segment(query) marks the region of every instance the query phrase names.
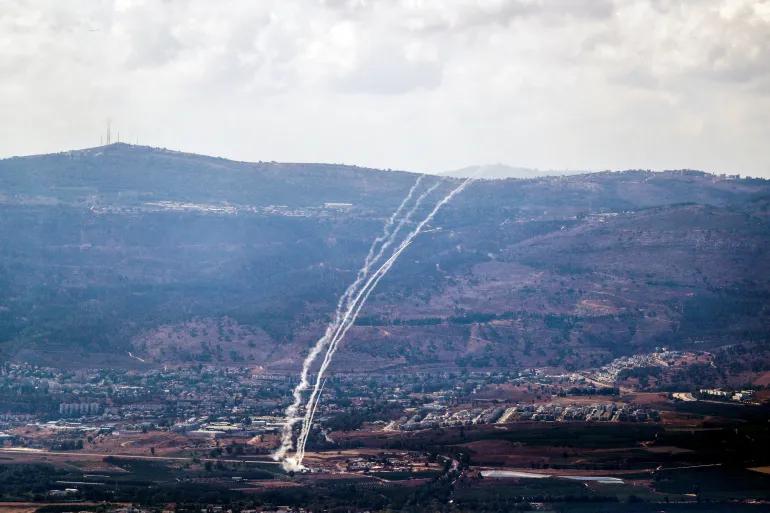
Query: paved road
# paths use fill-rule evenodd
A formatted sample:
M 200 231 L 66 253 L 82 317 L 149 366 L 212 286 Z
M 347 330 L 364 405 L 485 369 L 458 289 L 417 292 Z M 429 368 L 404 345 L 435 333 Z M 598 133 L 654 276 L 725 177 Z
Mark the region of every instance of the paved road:
M 120 459 L 139 460 L 180 461 L 190 462 L 195 458 L 191 457 L 155 456 L 148 455 L 104 453 L 98 453 L 73 451 L 26 450 L 22 448 L 0 448 L 0 453 L 21 455 L 38 456 L 64 456 L 72 458 L 97 458 L 102 459 L 108 457 L 112 457 Z M 278 465 L 281 463 L 270 460 L 227 459 L 209 458 L 198 458 L 199 461 L 207 462 L 206 461 L 227 463 L 264 464 L 273 464 Z

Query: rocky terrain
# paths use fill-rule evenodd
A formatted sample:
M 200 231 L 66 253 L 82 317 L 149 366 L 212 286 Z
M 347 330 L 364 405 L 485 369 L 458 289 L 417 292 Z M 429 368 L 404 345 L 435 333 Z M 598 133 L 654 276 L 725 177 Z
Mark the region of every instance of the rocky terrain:
M 0 351 L 3 359 L 75 366 L 245 362 L 277 370 L 295 369 L 304 351 L 321 334 L 339 295 L 354 276 L 373 238 L 416 179 L 416 174 L 325 164 L 247 163 L 116 143 L 95 149 L 0 160 Z M 372 296 L 335 361 L 336 370 L 387 369 L 406 366 L 452 366 L 478 368 L 548 366 L 571 369 L 602 365 L 617 357 L 651 350 L 658 346 L 704 350 L 740 343 L 766 348 L 770 334 L 770 275 L 764 272 L 770 262 L 770 182 L 689 171 L 627 171 L 519 180 L 478 180 L 446 207 L 399 261 Z M 444 179 L 433 199 L 458 182 L 451 178 L 426 177 L 425 185 Z

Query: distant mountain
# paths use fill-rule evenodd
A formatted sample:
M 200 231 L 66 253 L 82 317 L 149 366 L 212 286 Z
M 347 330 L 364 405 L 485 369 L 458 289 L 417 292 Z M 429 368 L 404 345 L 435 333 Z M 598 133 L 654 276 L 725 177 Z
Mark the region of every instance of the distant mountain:
M 296 368 L 303 352 L 322 332 L 340 294 L 354 277 L 372 241 L 417 178 L 416 174 L 329 164 L 260 162 L 248 163 L 153 148 L 118 144 L 85 150 L 0 160 L 0 358 L 70 366 L 146 365 L 173 363 L 249 364 L 280 370 Z M 764 345 L 770 338 L 770 275 L 756 271 L 770 267 L 770 181 L 711 175 L 696 171 L 630 171 L 519 180 L 485 180 L 474 183 L 447 205 L 381 282 L 335 359 L 335 369 L 391 371 L 398 368 L 516 368 L 548 366 L 577 369 L 659 346 L 706 349 L 742 340 Z M 443 181 L 418 212 L 420 217 L 458 179 L 427 176 L 420 185 L 424 188 Z
M 488 179 L 505 179 L 509 178 L 522 179 L 529 179 L 550 176 L 559 176 L 577 174 L 581 173 L 576 171 L 544 171 L 536 169 L 510 166 L 502 164 L 489 164 L 485 165 L 470 166 L 451 171 L 440 173 L 442 176 L 446 176 L 458 178 L 465 178 L 472 177 Z
M 273 204 L 296 206 L 320 205 L 326 202 L 352 202 L 358 204 L 390 206 L 391 194 L 400 194 L 413 178 L 411 173 L 375 170 L 343 165 L 265 162 L 248 163 L 145 146 L 116 143 L 106 146 L 51 154 L 0 160 L 0 194 L 33 195 L 65 203 L 88 201 L 99 201 L 106 204 L 136 205 L 162 200 Z

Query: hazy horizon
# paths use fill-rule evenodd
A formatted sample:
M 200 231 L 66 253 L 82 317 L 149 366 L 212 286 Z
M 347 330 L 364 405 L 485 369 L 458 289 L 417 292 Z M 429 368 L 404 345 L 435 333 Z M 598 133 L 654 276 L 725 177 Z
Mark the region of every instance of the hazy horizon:
M 65 149 L 49 152 L 15 155 L 0 156 L 0 161 L 8 159 L 31 157 L 81 151 L 89 151 L 117 144 L 122 144 L 130 147 L 173 152 L 199 156 L 205 158 L 219 158 L 235 162 L 253 163 L 264 162 L 273 162 L 281 164 L 318 164 L 336 166 L 347 166 L 384 171 L 393 171 L 459 178 L 473 177 L 479 179 L 522 178 L 535 178 L 553 176 L 566 176 L 606 172 L 643 171 L 660 172 L 690 170 L 704 172 L 715 175 L 724 175 L 739 176 L 743 178 L 751 178 L 770 179 L 764 176 L 741 173 L 727 173 L 703 169 L 685 168 L 660 168 L 594 169 L 544 169 L 523 167 L 499 162 L 464 166 L 460 168 L 441 170 L 423 170 L 368 166 L 350 162 L 279 161 L 262 159 L 250 160 L 227 156 L 175 149 L 149 144 L 139 144 L 123 141 L 111 141 L 93 146 Z
M 6 122 L 0 135 L 0 156 L 45 153 L 99 145 L 109 119 L 123 141 L 248 161 L 331 162 L 436 173 L 498 162 L 513 166 L 550 170 L 651 169 L 690 169 L 770 177 L 770 149 L 765 141 L 770 125 L 770 43 L 770 2 L 710 1 L 684 4 L 654 0 L 554 2 L 488 0 L 451 3 L 354 1 L 229 3 L 224 6 L 199 1 L 152 3 L 118 0 L 107 2 L 9 2 L 0 18 L 0 67 L 5 71 L 0 103 Z

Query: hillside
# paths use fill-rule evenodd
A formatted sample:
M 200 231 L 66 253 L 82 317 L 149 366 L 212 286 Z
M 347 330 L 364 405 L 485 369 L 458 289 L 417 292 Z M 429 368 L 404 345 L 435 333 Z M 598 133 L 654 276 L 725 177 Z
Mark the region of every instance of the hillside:
M 247 163 L 117 143 L 103 148 L 0 160 L 0 328 L 1 358 L 73 365 L 140 365 L 128 352 L 150 363 L 245 362 L 280 370 L 296 367 L 300 353 L 321 333 L 339 295 L 353 277 L 372 240 L 416 178 L 415 174 L 326 164 Z M 695 171 L 627 172 L 476 182 L 445 208 L 381 283 L 338 356 L 337 369 L 445 365 L 483 367 L 551 365 L 576 369 L 656 346 L 709 348 L 741 341 L 768 344 L 770 276 L 758 271 L 770 264 L 769 181 L 719 177 Z M 457 183 L 447 177 L 439 192 Z M 426 185 L 441 178 L 425 177 Z

